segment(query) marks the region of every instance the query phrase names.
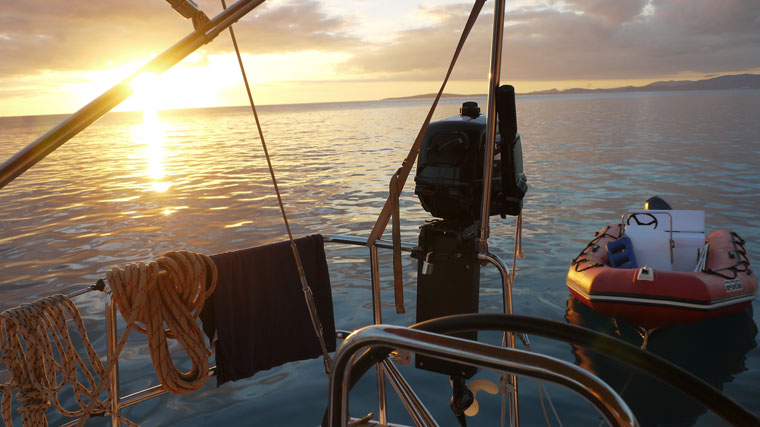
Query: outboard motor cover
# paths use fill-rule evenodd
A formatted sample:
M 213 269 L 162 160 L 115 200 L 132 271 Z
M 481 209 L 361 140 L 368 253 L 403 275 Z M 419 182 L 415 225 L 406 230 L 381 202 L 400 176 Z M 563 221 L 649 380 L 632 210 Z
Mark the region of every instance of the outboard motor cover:
M 658 196 L 653 196 L 645 201 L 644 206 L 645 210 L 672 210 L 672 208 L 667 201 L 662 198 Z
M 498 128 L 501 139 L 502 169 L 502 188 L 499 194 L 501 215 L 519 215 L 521 211 L 524 197 L 528 190 L 527 179 L 523 169 L 523 163 L 521 141 L 517 128 L 517 119 L 514 87 L 510 85 L 503 85 L 496 90 L 496 106 L 498 121 Z
M 462 107 L 462 114 L 434 122 L 429 125 L 420 148 L 415 179 L 415 193 L 419 198 L 424 209 L 438 218 L 477 221 L 480 216 L 482 190 L 483 160 L 485 153 L 486 117 L 480 114 L 476 102 L 465 102 Z M 522 166 L 522 154 L 520 138 L 516 131 L 516 117 L 514 113 L 514 92 L 512 88 L 512 113 L 505 130 L 500 128 L 495 144 L 490 211 L 491 215 L 518 215 L 522 207 L 522 199 L 528 188 Z M 509 144 L 502 144 L 506 134 Z M 514 129 L 511 135 L 507 129 Z

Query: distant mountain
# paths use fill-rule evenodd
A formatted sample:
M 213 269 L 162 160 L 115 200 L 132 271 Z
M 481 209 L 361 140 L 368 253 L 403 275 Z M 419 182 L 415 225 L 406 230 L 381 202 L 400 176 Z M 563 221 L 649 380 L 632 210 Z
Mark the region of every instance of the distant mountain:
M 686 80 L 674 81 L 657 81 L 644 86 L 631 86 L 597 89 L 573 88 L 564 90 L 552 89 L 518 94 L 522 95 L 542 95 L 565 94 L 604 93 L 635 92 L 672 91 L 715 90 L 737 90 L 760 89 L 760 75 L 754 74 L 740 74 L 738 75 L 726 75 L 713 78 L 695 81 Z M 436 94 L 430 93 L 403 97 L 386 98 L 382 100 L 394 100 L 415 99 L 434 98 Z M 469 98 L 486 97 L 486 94 L 453 94 L 443 93 L 442 98 Z
M 613 88 L 595 89 L 574 88 L 563 90 L 552 89 L 527 93 L 533 95 L 570 94 L 595 93 L 630 92 L 674 91 L 713 90 L 735 90 L 760 89 L 760 75 L 754 74 L 740 74 L 738 75 L 726 75 L 713 78 L 695 81 L 686 80 L 680 81 L 657 81 L 644 86 L 629 86 Z
M 438 93 L 429 93 L 427 94 L 422 94 L 402 97 L 398 97 L 384 98 L 381 100 L 397 100 L 416 99 L 420 99 L 435 98 Z M 488 95 L 484 94 L 454 94 L 444 93 L 441 98 L 454 98 L 469 97 L 467 98 L 484 97 Z

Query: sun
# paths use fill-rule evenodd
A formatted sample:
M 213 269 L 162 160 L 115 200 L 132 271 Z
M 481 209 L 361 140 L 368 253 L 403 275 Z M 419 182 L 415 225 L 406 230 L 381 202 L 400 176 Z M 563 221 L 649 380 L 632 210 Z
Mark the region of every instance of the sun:
M 146 112 L 146 115 L 154 115 L 159 108 L 159 104 L 162 97 L 162 90 L 161 79 L 159 75 L 152 73 L 143 73 L 138 75 L 132 80 L 131 85 L 133 90 L 132 103 L 134 107 Z

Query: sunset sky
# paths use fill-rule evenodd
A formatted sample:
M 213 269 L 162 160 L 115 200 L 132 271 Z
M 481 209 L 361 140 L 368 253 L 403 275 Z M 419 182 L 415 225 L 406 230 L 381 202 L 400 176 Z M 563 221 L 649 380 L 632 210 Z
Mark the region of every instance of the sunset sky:
M 647 84 L 655 80 L 698 79 L 724 74 L 760 72 L 760 0 L 523 0 L 507 2 L 502 81 L 514 84 L 519 92 L 553 88 L 586 87 L 592 88 Z M 470 9 L 469 2 L 417 0 L 268 0 L 235 26 L 256 101 L 265 104 L 368 100 L 436 92 Z M 165 0 L 98 1 L 84 0 L 0 0 L 0 116 L 71 113 L 192 31 L 192 24 L 173 11 Z M 228 33 L 224 33 L 161 77 L 150 91 L 127 101 L 120 109 L 140 109 L 149 104 L 159 109 L 231 105 L 243 105 L 247 103 Z M 449 93 L 486 93 L 493 2 L 488 1 L 447 87 Z M 199 0 L 200 7 L 212 18 L 222 10 L 220 2 Z

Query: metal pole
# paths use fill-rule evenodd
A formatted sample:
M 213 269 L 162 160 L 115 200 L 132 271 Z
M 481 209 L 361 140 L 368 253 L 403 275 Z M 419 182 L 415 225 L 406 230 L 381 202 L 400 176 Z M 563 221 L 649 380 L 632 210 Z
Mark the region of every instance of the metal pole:
M 201 46 L 211 41 L 222 31 L 266 0 L 241 0 L 218 15 L 200 30 L 193 32 L 143 66 L 133 74 L 111 88 L 17 153 L 0 166 L 0 189 L 45 157 L 119 104 L 133 93 L 132 82 L 137 76 L 147 72 L 159 74 L 170 68 Z
M 377 246 L 373 244 L 370 248 L 371 285 L 372 291 L 373 319 L 373 324 L 381 324 L 382 322 L 381 300 L 380 289 L 379 270 L 378 253 Z
M 494 254 L 490 253 L 485 256 L 480 255 L 479 259 L 483 261 L 487 261 L 496 266 L 500 273 L 502 282 L 503 312 L 509 315 L 513 314 L 512 293 L 512 283 L 509 268 L 500 257 Z M 506 377 L 510 402 L 510 426 L 519 426 L 518 384 L 516 375 L 513 374 L 503 373 Z M 502 345 L 511 348 L 516 348 L 515 333 L 511 331 L 504 333 Z
M 117 308 L 111 294 L 107 297 L 106 310 L 107 348 L 107 359 L 109 362 L 114 359 L 116 346 L 117 328 Z M 119 381 L 118 358 L 112 362 L 115 364 L 110 377 L 111 416 L 112 427 L 120 427 L 120 408 Z
M 381 362 L 387 373 L 389 381 L 396 391 L 403 405 L 412 419 L 415 426 L 438 426 L 438 424 L 411 387 L 404 377 L 387 357 Z
M 505 0 L 497 0 L 494 4 L 494 16 L 489 89 L 487 107 L 487 122 L 485 151 L 483 169 L 483 186 L 479 240 L 478 247 L 480 256 L 489 256 L 487 240 L 490 234 L 489 225 L 494 149 L 496 134 L 496 94 L 500 80 L 500 74 L 502 57 L 503 29 L 504 24 Z M 510 399 L 510 425 L 519 427 L 519 414 L 516 375 L 510 373 L 507 377 Z M 511 282 L 506 288 L 504 276 L 502 276 L 504 308 L 506 314 L 512 314 Z M 507 348 L 515 348 L 515 338 L 513 333 L 507 333 L 505 336 Z
M 377 246 L 373 243 L 370 247 L 371 286 L 372 290 L 373 321 L 376 325 L 382 323 L 382 316 L 381 303 L 378 252 Z M 378 411 L 378 420 L 381 425 L 387 424 L 386 396 L 385 377 L 382 365 L 383 364 L 379 363 L 376 365 L 377 373 Z
M 494 147 L 496 132 L 496 92 L 500 80 L 501 58 L 503 32 L 504 14 L 505 9 L 504 0 L 496 0 L 494 7 L 494 17 L 489 89 L 487 105 L 487 120 L 486 137 L 483 173 L 483 186 L 479 242 L 479 254 L 484 255 L 488 254 L 489 221 L 493 165 Z

